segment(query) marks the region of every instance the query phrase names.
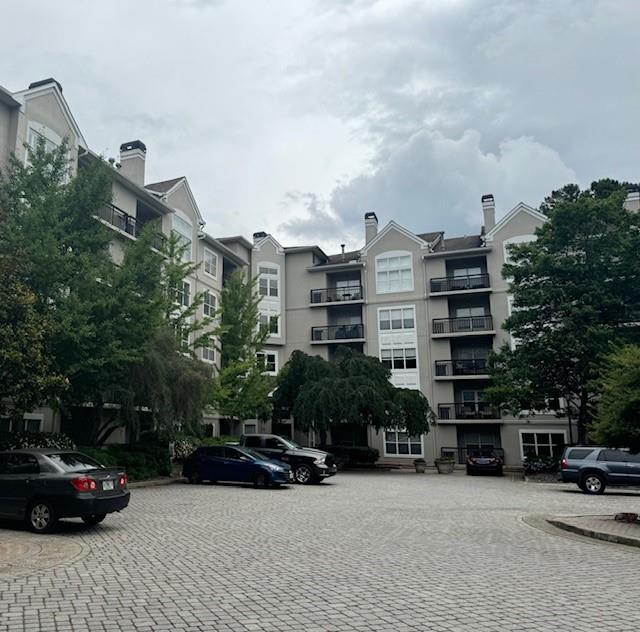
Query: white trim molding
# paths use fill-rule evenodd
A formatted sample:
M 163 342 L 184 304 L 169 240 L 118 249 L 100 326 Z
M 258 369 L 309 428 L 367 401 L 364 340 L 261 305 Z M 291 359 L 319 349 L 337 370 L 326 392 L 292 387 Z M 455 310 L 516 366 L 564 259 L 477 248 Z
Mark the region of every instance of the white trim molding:
M 485 242 L 489 243 L 493 241 L 493 237 L 509 223 L 514 216 L 523 211 L 542 223 L 546 222 L 549 219 L 543 214 L 522 202 L 520 202 L 499 221 L 485 236 Z
M 372 240 L 361 249 L 361 255 L 366 255 L 369 250 L 382 239 L 392 230 L 396 231 L 419 245 L 421 249 L 428 250 L 430 244 L 419 237 L 393 220 L 391 220 Z

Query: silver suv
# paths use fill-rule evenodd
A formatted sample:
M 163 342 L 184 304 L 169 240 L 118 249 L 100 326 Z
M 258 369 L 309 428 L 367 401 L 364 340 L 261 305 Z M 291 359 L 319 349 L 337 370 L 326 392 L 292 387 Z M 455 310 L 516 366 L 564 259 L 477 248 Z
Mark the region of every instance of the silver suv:
M 563 482 L 574 482 L 587 494 L 602 494 L 607 486 L 635 486 L 640 487 L 640 454 L 631 454 L 625 451 L 591 446 L 577 446 L 565 448 L 561 462 L 561 474 Z

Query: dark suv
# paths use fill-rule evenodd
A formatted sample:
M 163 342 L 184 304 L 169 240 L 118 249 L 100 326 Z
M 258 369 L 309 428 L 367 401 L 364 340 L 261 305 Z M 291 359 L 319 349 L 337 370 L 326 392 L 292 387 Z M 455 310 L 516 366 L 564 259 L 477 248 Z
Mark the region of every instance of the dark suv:
M 240 445 L 251 448 L 264 454 L 270 459 L 288 463 L 293 471 L 294 480 L 298 483 L 305 484 L 316 483 L 336 474 L 337 469 L 333 455 L 319 450 L 303 447 L 290 440 L 276 435 L 266 434 L 248 434 L 240 437 Z
M 561 474 L 563 482 L 574 482 L 587 494 L 602 494 L 607 486 L 640 486 L 640 454 L 632 455 L 625 451 L 589 446 L 576 446 L 565 449 L 561 463 Z

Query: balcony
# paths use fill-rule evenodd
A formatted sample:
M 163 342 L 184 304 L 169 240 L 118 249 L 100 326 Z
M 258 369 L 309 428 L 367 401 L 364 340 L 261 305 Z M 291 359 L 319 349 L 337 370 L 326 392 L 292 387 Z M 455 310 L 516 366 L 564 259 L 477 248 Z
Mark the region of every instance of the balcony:
M 487 315 L 483 316 L 477 316 L 450 318 L 432 319 L 432 335 L 435 337 L 442 337 L 463 335 L 494 334 L 492 316 Z
M 438 418 L 443 421 L 456 420 L 485 420 L 489 419 L 500 420 L 500 413 L 488 404 L 483 402 L 469 402 L 467 403 L 447 403 L 438 405 Z
M 480 359 L 462 359 L 435 361 L 435 375 L 436 379 L 461 377 L 466 378 L 488 377 L 488 362 L 486 358 Z
M 364 327 L 362 323 L 356 324 L 332 325 L 311 328 L 311 343 L 314 344 L 322 343 L 364 341 Z
M 347 303 L 363 302 L 363 289 L 361 285 L 354 285 L 352 286 L 327 288 L 310 290 L 310 302 L 312 306 L 316 306 L 330 304 L 338 303 L 342 304 Z
M 119 230 L 129 235 L 133 238 L 138 238 L 148 222 L 141 222 L 121 209 L 111 204 L 99 208 L 96 214 L 97 217 Z M 166 236 L 159 232 L 154 235 L 152 246 L 158 250 L 162 250 L 166 240 Z
M 444 294 L 461 292 L 488 291 L 490 288 L 490 281 L 488 273 L 478 275 L 451 277 L 433 278 L 430 282 L 430 290 L 431 294 Z

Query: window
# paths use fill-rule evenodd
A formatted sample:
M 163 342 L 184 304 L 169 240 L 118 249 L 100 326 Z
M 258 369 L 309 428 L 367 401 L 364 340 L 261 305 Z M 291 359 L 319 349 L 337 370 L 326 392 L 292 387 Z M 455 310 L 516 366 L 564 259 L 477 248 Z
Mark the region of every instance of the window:
M 598 457 L 598 461 L 606 461 L 611 462 L 624 463 L 628 462 L 628 458 L 626 453 L 619 450 L 604 450 L 600 452 Z
M 537 235 L 526 235 L 516 236 L 508 239 L 503 242 L 504 259 L 505 263 L 512 263 L 510 252 L 510 247 L 513 245 L 527 243 L 537 240 Z
M 573 460 L 583 460 L 594 451 L 591 449 L 573 449 L 567 454 L 567 458 Z
M 30 153 L 37 148 L 39 143 L 43 142 L 44 150 L 48 153 L 55 151 L 62 144 L 62 139 L 54 132 L 45 126 L 40 124 L 29 123 L 27 133 L 27 146 L 25 156 L 26 165 L 30 163 Z
M 204 269 L 205 273 L 217 279 L 217 274 L 218 258 L 216 254 L 205 247 L 204 252 Z
M 68 473 L 77 472 L 82 472 L 95 469 L 99 469 L 103 466 L 92 458 L 80 453 L 70 453 L 51 454 L 47 454 L 47 458 L 54 462 L 59 468 Z
M 543 456 L 560 458 L 566 441 L 564 432 L 545 431 L 529 432 L 520 432 L 522 457 L 533 456 Z
M 383 349 L 381 352 L 381 361 L 383 365 L 391 370 L 417 369 L 416 348 L 407 348 L 405 349 Z
M 202 347 L 202 358 L 205 362 L 214 363 L 215 361 L 215 349 L 212 347 Z
M 0 418 L 0 432 L 10 432 L 11 428 L 11 420 L 8 418 Z
M 184 328 L 180 333 L 180 347 L 183 352 L 189 352 L 189 333 L 188 328 Z
M 467 267 L 465 268 L 457 268 L 453 270 L 453 277 L 461 277 L 474 276 L 478 276 L 482 274 L 481 267 Z
M 259 319 L 259 323 L 260 329 L 267 329 L 271 335 L 279 335 L 279 315 L 273 315 L 261 313 Z
M 263 362 L 265 367 L 265 371 L 269 373 L 276 374 L 277 372 L 277 352 L 266 352 L 264 353 L 258 353 L 257 356 L 259 360 Z
M 420 436 L 411 436 L 406 432 L 399 430 L 395 431 L 384 431 L 385 449 L 385 456 L 418 456 L 423 454 L 422 439 Z
M 455 312 L 457 318 L 472 317 L 480 317 L 485 316 L 485 307 L 481 306 L 476 307 L 460 307 L 456 308 Z
M 257 448 L 261 448 L 261 438 L 258 436 L 249 436 L 245 437 L 244 444 L 245 447 Z M 255 433 L 255 424 L 253 424 L 254 431 Z M 245 423 L 245 429 L 247 426 Z M 251 423 L 250 426 L 251 428 Z
M 42 416 L 26 415 L 21 419 L 14 419 L 13 421 L 9 418 L 0 418 L 0 432 L 19 432 L 36 433 L 41 431 L 42 421 Z
M 399 252 L 397 253 L 385 253 L 376 257 L 376 290 L 378 294 L 388 293 L 413 291 L 414 287 L 413 277 L 412 258 L 410 253 Z
M 203 308 L 205 316 L 214 317 L 216 310 L 216 296 L 212 293 L 205 290 L 203 298 Z
M 259 294 L 262 296 L 279 297 L 279 268 L 270 264 L 267 266 L 259 266 L 258 270 L 259 276 Z
M 258 429 L 257 428 L 257 423 L 255 422 L 246 422 L 245 421 L 244 426 L 243 434 L 256 434 Z
M 414 307 L 408 308 L 384 309 L 379 311 L 379 331 L 409 329 L 415 329 L 415 316 Z
M 180 305 L 185 307 L 189 307 L 190 303 L 190 283 L 187 281 L 181 281 L 178 285 L 176 292 L 176 302 Z
M 287 446 L 279 438 L 275 437 L 270 437 L 265 440 L 265 448 L 271 449 L 282 450 L 286 450 Z
M 190 222 L 176 214 L 174 214 L 172 220 L 172 232 L 177 238 L 178 242 L 178 246 L 182 249 L 181 258 L 184 261 L 191 261 L 192 257 L 192 226 Z

